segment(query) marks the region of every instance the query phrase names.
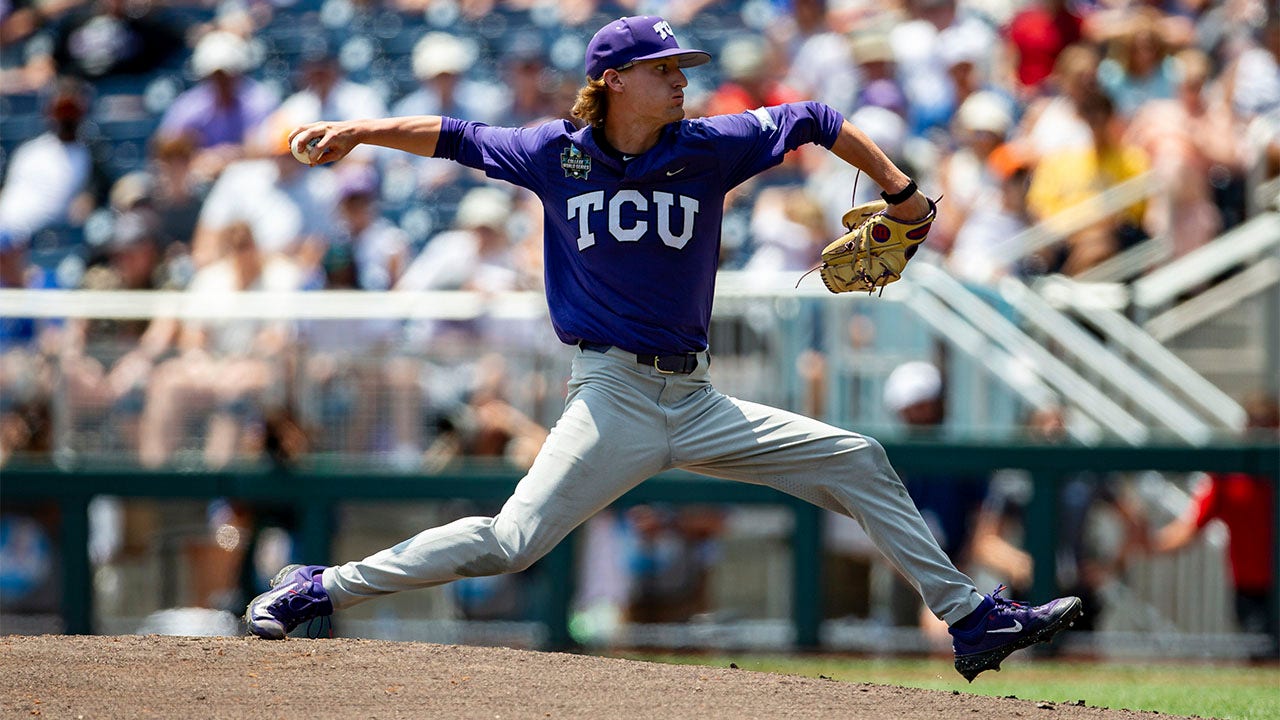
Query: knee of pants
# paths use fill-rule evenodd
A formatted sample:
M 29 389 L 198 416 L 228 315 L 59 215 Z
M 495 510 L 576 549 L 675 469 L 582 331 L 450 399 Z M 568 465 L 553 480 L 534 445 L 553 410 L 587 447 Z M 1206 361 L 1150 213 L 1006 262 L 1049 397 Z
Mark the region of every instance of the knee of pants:
M 534 543 L 534 534 L 530 528 L 522 528 L 516 523 L 500 515 L 494 519 L 493 529 L 495 537 L 503 550 L 501 559 L 494 563 L 493 574 L 500 574 L 520 572 L 529 568 L 546 552 L 541 543 Z
M 861 451 L 852 454 L 852 462 L 855 466 L 855 469 L 859 475 L 888 475 L 892 477 L 896 477 L 884 447 L 874 438 L 863 436 L 868 446 Z

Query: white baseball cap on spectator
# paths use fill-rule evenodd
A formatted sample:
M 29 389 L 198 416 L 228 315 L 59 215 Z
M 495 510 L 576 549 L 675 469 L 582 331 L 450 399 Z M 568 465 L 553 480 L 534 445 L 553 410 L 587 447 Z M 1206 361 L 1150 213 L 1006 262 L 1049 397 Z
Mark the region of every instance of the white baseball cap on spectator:
M 924 361 L 912 361 L 899 366 L 889 376 L 884 387 L 884 402 L 887 409 L 895 413 L 900 413 L 905 409 L 923 402 L 935 400 L 941 396 L 942 383 L 940 371 L 931 363 Z
M 731 39 L 721 50 L 719 62 L 725 75 L 732 80 L 739 81 L 762 77 L 767 69 L 768 59 L 768 49 L 763 39 L 748 35 Z
M 972 94 L 962 102 L 956 113 L 955 120 L 960 128 L 973 132 L 985 131 L 1004 137 L 1012 125 L 1013 119 L 1006 101 L 990 91 L 980 91 Z
M 495 229 L 504 229 L 512 211 L 512 203 L 507 194 L 499 189 L 482 187 L 471 190 L 463 198 L 458 207 L 455 223 L 459 228 L 472 229 L 484 227 Z
M 197 44 L 192 56 L 192 67 L 196 75 L 202 79 L 218 71 L 234 75 L 242 74 L 252 66 L 252 51 L 248 43 L 236 34 L 225 31 L 214 31 L 205 35 Z
M 430 32 L 423 36 L 415 45 L 412 57 L 412 65 L 415 76 L 421 80 L 430 79 L 442 74 L 460 74 L 471 68 L 476 59 L 476 50 L 471 44 L 451 34 L 443 32 Z

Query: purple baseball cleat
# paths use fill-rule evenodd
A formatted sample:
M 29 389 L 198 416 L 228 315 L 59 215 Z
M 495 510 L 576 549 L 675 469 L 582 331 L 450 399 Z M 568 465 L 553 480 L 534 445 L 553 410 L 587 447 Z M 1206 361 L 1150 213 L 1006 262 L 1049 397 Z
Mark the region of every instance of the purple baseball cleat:
M 1037 643 L 1051 640 L 1055 635 L 1073 624 L 1082 611 L 1082 601 L 1074 596 L 1055 599 L 1043 605 L 1033 606 L 1015 602 L 999 596 L 1006 586 L 1001 585 L 987 596 L 971 616 L 980 618 L 970 627 L 952 627 L 949 631 L 952 636 L 956 670 L 970 682 L 983 671 L 993 669 L 998 671 L 1001 661 L 1014 651 Z
M 333 613 L 333 606 L 317 575 L 324 570 L 324 566 L 292 564 L 282 568 L 271 581 L 271 589 L 259 595 L 250 602 L 245 613 L 245 620 L 250 633 L 265 639 L 282 639 L 300 624 L 318 617 L 328 616 Z

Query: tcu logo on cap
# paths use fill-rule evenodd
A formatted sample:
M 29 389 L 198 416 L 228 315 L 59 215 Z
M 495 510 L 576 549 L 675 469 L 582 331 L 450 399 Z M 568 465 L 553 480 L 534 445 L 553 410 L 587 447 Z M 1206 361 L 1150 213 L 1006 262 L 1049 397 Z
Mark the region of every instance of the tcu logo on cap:
M 654 31 L 658 34 L 661 40 L 664 40 L 671 36 L 674 36 L 674 32 L 668 23 L 664 20 L 663 20 L 656 23 L 652 26 Z

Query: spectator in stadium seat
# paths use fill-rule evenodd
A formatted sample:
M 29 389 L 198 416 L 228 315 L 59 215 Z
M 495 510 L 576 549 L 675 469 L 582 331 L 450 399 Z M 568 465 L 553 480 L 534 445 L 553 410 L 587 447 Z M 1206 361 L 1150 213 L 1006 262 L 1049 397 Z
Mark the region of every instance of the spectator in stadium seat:
M 706 115 L 734 114 L 764 106 L 771 106 L 803 99 L 795 90 L 783 84 L 781 78 L 783 69 L 775 51 L 764 37 L 752 34 L 742 34 L 729 41 L 721 51 L 719 60 L 725 80 L 711 95 L 704 110 Z
M 1208 71 L 1208 58 L 1200 50 L 1186 50 L 1178 55 L 1179 74 L 1178 99 L 1147 101 L 1137 109 L 1127 131 L 1128 140 L 1144 150 L 1151 160 L 1160 188 L 1152 197 L 1147 209 L 1147 223 L 1154 235 L 1169 237 L 1175 256 L 1182 256 L 1212 240 L 1223 227 L 1222 216 L 1215 202 L 1215 184 L 1221 186 L 1240 181 L 1243 170 L 1239 149 L 1240 142 L 1228 112 L 1214 112 L 1202 94 Z
M 197 267 L 203 267 L 223 256 L 219 242 L 227 236 L 222 231 L 232 223 L 242 221 L 250 225 L 259 253 L 293 255 L 303 267 L 315 267 L 323 253 L 324 238 L 336 222 L 336 181 L 330 168 L 309 168 L 297 162 L 290 152 L 287 139 L 287 117 L 282 114 L 273 114 L 251 141 L 251 150 L 256 156 L 234 162 L 226 168 L 210 191 L 202 207 L 192 241 L 192 256 Z
M 1240 631 L 1268 635 L 1268 646 L 1257 651 L 1254 658 L 1274 660 L 1280 656 L 1280 638 L 1276 626 L 1273 554 L 1276 550 L 1274 515 L 1277 500 L 1275 478 L 1239 473 L 1211 473 L 1201 485 L 1184 513 L 1175 520 L 1159 529 L 1151 542 L 1151 549 L 1158 553 L 1175 552 L 1190 545 L 1211 520 L 1217 519 L 1225 524 L 1230 535 L 1229 558 L 1234 587 L 1236 617 Z M 1280 405 L 1274 395 L 1260 393 L 1246 401 L 1248 436 L 1257 442 L 1274 443 L 1280 438 Z
M 1069 210 L 1076 212 L 1091 212 L 1089 204 L 1109 188 L 1142 175 L 1149 169 L 1149 160 L 1141 148 L 1122 140 L 1123 121 L 1116 116 L 1112 102 L 1105 94 L 1096 91 L 1086 95 L 1079 110 L 1090 129 L 1092 141 L 1087 149 L 1057 152 L 1040 160 L 1033 172 L 1027 200 L 1033 217 L 1038 223 Z M 1045 257 L 1046 269 L 1074 275 L 1088 269 L 1148 235 L 1143 225 L 1146 201 L 1138 201 L 1115 215 L 1104 217 L 1067 237 L 1062 247 L 1055 250 L 1057 257 Z
M 956 233 L 955 240 L 947 257 L 947 267 L 960 278 L 979 283 L 991 283 L 1007 275 L 1017 275 L 1036 268 L 1019 257 L 1019 247 L 1012 242 L 1031 225 L 1027 207 L 1030 161 L 1016 146 L 1005 144 L 991 152 L 986 161 L 987 173 L 996 179 L 997 186 L 984 194 L 980 202 L 970 207 Z
M 943 50 L 946 45 L 962 42 L 978 47 L 990 48 L 996 45 L 994 31 L 985 23 L 960 12 L 956 0 L 910 0 L 904 4 L 910 17 L 889 29 L 888 38 L 900 74 L 899 78 L 908 101 L 909 112 L 908 119 L 912 134 L 922 136 L 936 128 L 944 128 L 956 105 L 952 83 L 948 75 Z
M 158 364 L 151 375 L 141 425 L 139 454 L 144 465 L 156 467 L 169 462 L 191 420 L 207 416 L 203 452 L 204 464 L 211 468 L 222 467 L 248 448 L 255 457 L 263 451 L 262 419 L 283 404 L 283 363 L 288 340 L 287 325 L 278 321 L 247 319 L 224 319 L 176 322 L 158 318 L 147 331 L 160 337 L 143 343 L 151 359 L 158 359 L 172 346 L 179 354 Z M 236 221 L 224 228 L 226 257 L 197 271 L 188 290 L 201 305 L 215 309 L 235 300 L 237 292 L 247 290 L 288 291 L 300 288 L 300 274 L 295 264 L 283 256 L 262 254 L 257 248 L 250 225 Z
M 0 316 L 0 467 L 5 464 L 18 452 L 48 453 L 52 448 L 53 427 L 51 413 L 52 390 L 55 372 L 49 340 L 55 329 L 49 323 L 31 318 Z M 11 235 L 0 233 L 0 288 L 22 288 L 45 287 L 49 281 L 48 277 L 28 263 L 27 244 Z
M 858 87 L 858 73 L 854 64 L 848 36 L 833 29 L 826 0 L 798 0 L 792 3 L 790 23 L 780 23 L 771 29 L 776 40 L 781 43 L 790 59 L 788 72 L 783 82 L 807 98 L 822 101 L 848 115 L 855 109 L 855 98 Z
M 503 124 L 514 126 L 531 125 L 555 118 L 563 112 L 562 106 L 557 106 L 555 93 L 557 73 L 548 66 L 539 42 L 532 37 L 522 36 L 507 52 L 501 60 L 504 71 L 504 82 L 509 94 L 509 103 L 502 113 Z
M 246 75 L 253 63 L 251 48 L 243 38 L 228 31 L 214 29 L 199 40 L 191 57 L 191 70 L 201 81 L 176 97 L 162 117 L 156 134 L 167 139 L 177 136 L 189 138 L 197 148 L 192 171 L 209 181 L 215 178 L 227 164 L 245 156 L 246 145 L 253 133 L 276 107 L 278 99 L 268 88 Z
M 392 105 L 391 112 L 394 116 L 436 114 L 444 114 L 462 119 L 489 122 L 497 121 L 503 100 L 498 90 L 489 84 L 463 77 L 476 61 L 477 50 L 471 42 L 445 32 L 435 31 L 426 34 L 415 44 L 412 56 L 412 70 L 421 85 Z
M 998 204 L 1003 178 L 997 175 L 988 161 L 992 153 L 1004 143 L 1013 123 L 1012 109 L 1006 99 L 991 91 L 979 91 L 968 96 L 952 118 L 951 133 L 957 147 L 942 154 L 937 166 L 937 192 L 947 199 L 948 213 L 938 218 L 931 233 L 931 247 L 944 254 L 949 253 L 959 230 L 973 212 L 985 205 Z
M 288 119 L 289 124 L 296 125 L 323 120 L 340 121 L 371 117 L 382 117 L 387 115 L 386 105 L 375 89 L 367 85 L 356 82 L 345 76 L 338 61 L 336 50 L 328 41 L 308 45 L 301 62 L 299 89 L 283 101 L 272 115 Z M 373 151 L 352 155 L 355 160 L 368 161 Z
M 1175 96 L 1178 80 L 1178 69 L 1165 38 L 1160 34 L 1158 24 L 1162 14 L 1153 8 L 1140 8 L 1133 13 L 1124 32 L 1111 39 L 1107 45 L 1107 57 L 1100 63 L 1098 71 L 1099 84 L 1115 103 L 1117 112 L 1126 118 L 1131 116 L 1144 104 L 1153 100 L 1171 99 Z
M 1067 0 L 1033 0 L 1015 13 L 1003 31 L 1012 54 L 1018 94 L 1025 98 L 1034 97 L 1042 91 L 1042 86 L 1053 73 L 1059 55 L 1065 48 L 1082 40 L 1083 19 L 1078 13 L 1077 5 Z
M 63 78 L 45 110 L 51 127 L 48 131 L 17 146 L 9 163 L 0 192 L 0 236 L 6 236 L 13 245 L 24 245 L 38 232 L 49 227 L 81 224 L 106 193 L 105 174 L 95 159 L 93 150 L 80 136 L 80 128 L 89 108 L 87 89 L 78 81 Z
M 477 50 L 469 41 L 445 32 L 435 31 L 426 34 L 414 45 L 411 68 L 420 85 L 391 106 L 391 116 L 405 116 L 438 114 L 495 124 L 501 117 L 501 109 L 508 103 L 507 93 L 494 85 L 462 76 L 475 64 Z M 402 153 L 391 153 L 386 156 L 385 173 L 390 176 L 406 173 L 413 177 L 415 193 L 422 198 L 429 198 L 440 188 L 454 184 L 466 177 L 466 170 L 456 163 L 441 159 L 420 157 Z
M 1042 90 L 1042 95 L 1029 103 L 1015 134 L 1018 141 L 1025 144 L 1036 159 L 1065 150 L 1082 150 L 1092 146 L 1093 138 L 1088 124 L 1082 116 L 1080 108 L 1085 99 L 1098 91 L 1097 72 L 1100 60 L 1096 49 L 1087 44 L 1077 43 L 1064 48 L 1055 62 L 1053 72 Z
M 126 0 L 94 0 L 64 18 L 53 26 L 53 57 L 59 73 L 93 81 L 119 76 L 144 76 L 175 60 L 185 48 L 181 29 L 166 19 L 158 5 L 133 3 Z
M 303 320 L 297 325 L 302 374 L 298 412 L 312 431 L 312 440 L 317 449 L 368 452 L 378 449 L 378 437 L 383 429 L 374 420 L 404 413 L 393 409 L 404 400 L 387 391 L 387 357 L 399 335 L 399 318 L 368 317 L 352 319 Z M 319 267 L 307 269 L 306 287 L 319 289 L 389 291 L 401 275 L 407 262 L 407 240 L 403 232 L 377 213 L 378 176 L 370 166 L 357 164 L 338 168 L 338 220 L 325 238 L 325 246 Z

